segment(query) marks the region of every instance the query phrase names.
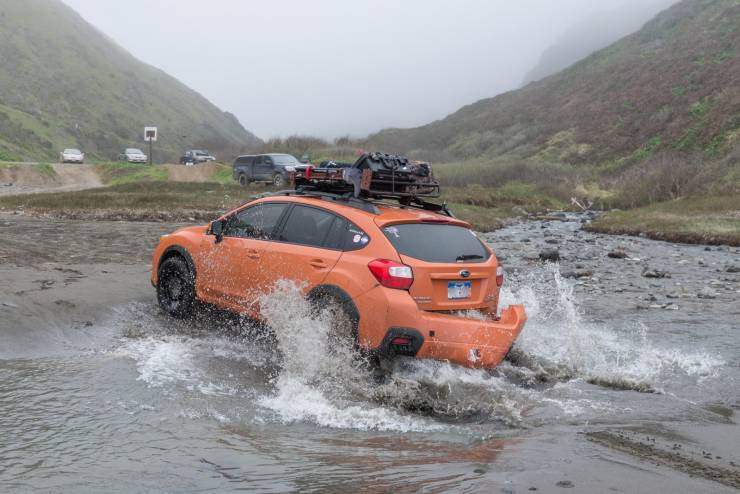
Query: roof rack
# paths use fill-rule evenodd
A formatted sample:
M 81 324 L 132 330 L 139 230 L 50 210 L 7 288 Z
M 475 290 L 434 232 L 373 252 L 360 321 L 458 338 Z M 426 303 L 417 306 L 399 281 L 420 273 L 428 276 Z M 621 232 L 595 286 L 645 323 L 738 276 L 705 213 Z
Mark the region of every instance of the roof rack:
M 454 214 L 448 209 L 446 203 L 440 204 L 432 203 L 416 197 L 407 196 L 400 198 L 395 196 L 374 198 L 370 199 L 366 198 L 358 198 L 353 196 L 349 193 L 338 194 L 304 186 L 294 190 L 285 190 L 265 193 L 253 196 L 254 200 L 266 197 L 286 196 L 314 197 L 323 200 L 337 202 L 373 214 L 381 214 L 377 206 L 382 205 L 394 207 L 419 209 L 438 213 L 455 219 Z M 382 199 L 397 199 L 395 203 Z
M 374 152 L 362 154 L 352 166 L 330 167 L 297 166 L 290 178 L 296 189 L 309 186 L 319 190 L 340 194 L 349 193 L 357 198 L 362 197 L 370 199 L 397 199 L 429 197 L 440 197 L 440 184 L 434 177 L 431 164 L 427 162 L 411 160 L 402 156 Z
M 285 190 L 260 194 L 252 197 L 255 199 L 277 196 L 290 196 L 313 197 L 330 201 L 346 203 L 345 205 L 368 212 L 372 214 L 379 214 L 380 212 L 373 202 L 358 198 L 345 194 L 337 194 L 323 191 L 300 188 L 295 190 Z

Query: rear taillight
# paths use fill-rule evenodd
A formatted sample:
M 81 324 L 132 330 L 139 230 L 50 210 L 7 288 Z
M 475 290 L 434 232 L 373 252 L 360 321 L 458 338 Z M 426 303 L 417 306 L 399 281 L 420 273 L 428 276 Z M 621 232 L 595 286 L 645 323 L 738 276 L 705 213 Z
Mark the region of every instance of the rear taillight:
M 312 173 L 313 167 L 309 165 L 309 166 L 306 167 L 304 171 L 304 178 L 306 179 L 310 179 Z
M 409 266 L 389 260 L 377 259 L 368 264 L 369 269 L 380 284 L 389 288 L 408 290 L 413 283 L 413 271 Z
M 497 268 L 496 273 L 496 284 L 499 288 L 503 285 L 504 281 L 504 272 L 503 267 L 499 265 Z

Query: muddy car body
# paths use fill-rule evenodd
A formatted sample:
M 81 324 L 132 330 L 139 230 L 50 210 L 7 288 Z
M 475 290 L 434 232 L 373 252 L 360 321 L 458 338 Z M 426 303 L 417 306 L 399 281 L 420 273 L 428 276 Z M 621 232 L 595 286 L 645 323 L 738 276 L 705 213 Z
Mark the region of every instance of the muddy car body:
M 154 253 L 151 277 L 162 309 L 174 316 L 186 316 L 196 299 L 260 319 L 259 298 L 281 279 L 294 280 L 317 308 L 337 307 L 344 323 L 338 332 L 350 337 L 358 349 L 383 355 L 403 355 L 444 360 L 470 367 L 492 368 L 504 358 L 527 320 L 522 306 L 511 306 L 498 313 L 499 295 L 504 273 L 495 255 L 470 229 L 469 224 L 446 215 L 413 208 L 401 208 L 333 196 L 285 192 L 254 200 L 207 225 L 184 228 L 162 238 Z

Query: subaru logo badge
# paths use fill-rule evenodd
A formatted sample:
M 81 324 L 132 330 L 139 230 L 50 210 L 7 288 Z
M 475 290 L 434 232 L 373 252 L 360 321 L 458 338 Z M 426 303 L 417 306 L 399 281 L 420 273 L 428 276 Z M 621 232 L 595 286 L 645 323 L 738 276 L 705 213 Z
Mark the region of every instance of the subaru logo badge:
M 464 278 L 468 278 L 470 276 L 470 272 L 466 270 L 463 270 L 460 272 L 460 276 Z

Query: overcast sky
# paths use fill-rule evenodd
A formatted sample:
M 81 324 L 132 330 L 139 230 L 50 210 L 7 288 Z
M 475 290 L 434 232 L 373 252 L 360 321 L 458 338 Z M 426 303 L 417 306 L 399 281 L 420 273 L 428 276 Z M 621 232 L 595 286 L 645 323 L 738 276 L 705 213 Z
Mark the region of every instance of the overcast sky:
M 517 87 L 545 50 L 573 25 L 597 12 L 646 3 L 665 4 L 666 0 L 327 0 L 64 0 L 67 4 L 141 60 L 165 70 L 224 109 L 235 114 L 246 128 L 263 138 L 297 133 L 333 137 L 346 134 L 362 136 L 386 127 L 418 126 L 443 117 L 464 105 Z

